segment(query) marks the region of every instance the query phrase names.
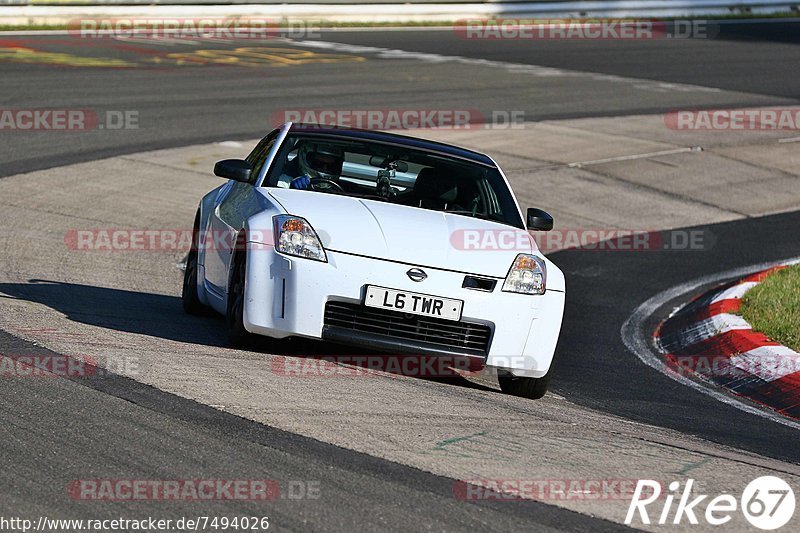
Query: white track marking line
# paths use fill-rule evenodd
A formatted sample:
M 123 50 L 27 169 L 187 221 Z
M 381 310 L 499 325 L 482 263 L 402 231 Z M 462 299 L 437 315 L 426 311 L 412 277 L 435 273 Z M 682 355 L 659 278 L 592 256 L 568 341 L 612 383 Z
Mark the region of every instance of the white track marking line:
M 742 282 L 719 293 L 711 300 L 710 305 L 724 300 L 733 299 L 741 299 L 747 291 L 756 286 L 759 282 Z
M 504 69 L 509 72 L 534 75 L 541 77 L 584 77 L 599 81 L 606 81 L 624 83 L 628 84 L 635 88 L 662 92 L 666 89 L 673 91 L 689 92 L 693 91 L 719 93 L 721 89 L 696 85 L 671 83 L 619 76 L 555 68 L 529 64 L 500 61 L 420 52 L 361 45 L 353 45 L 335 42 L 318 40 L 286 39 L 289 43 L 301 46 L 338 52 L 358 54 L 373 54 L 382 59 L 407 59 L 433 63 L 456 62 L 464 65 Z
M 646 153 L 612 157 L 603 159 L 569 163 L 567 166 L 574 168 L 582 168 L 583 166 L 608 163 L 613 162 L 626 161 L 640 159 L 645 159 L 653 157 L 683 153 L 702 151 L 702 147 L 696 146 L 694 147 L 680 148 Z
M 421 61 L 437 63 L 446 62 L 456 62 L 468 65 L 502 68 L 510 72 L 546 77 L 561 77 L 565 76 L 586 77 L 598 81 L 606 81 L 626 83 L 637 89 L 658 92 L 707 92 L 720 93 L 722 89 L 697 85 L 665 82 L 620 76 L 553 68 L 536 65 L 471 58 L 460 56 L 449 56 L 431 53 L 424 53 L 377 47 L 347 44 L 320 40 L 281 39 L 290 43 L 302 46 L 354 53 L 372 53 L 383 59 L 416 59 Z M 69 30 L 53 30 L 51 31 L 22 31 L 0 32 L 0 35 L 69 35 Z M 376 28 L 375 31 L 392 31 L 388 28 Z
M 670 378 L 699 392 L 740 410 L 795 429 L 800 429 L 800 423 L 777 414 L 759 409 L 721 392 L 701 382 L 694 381 L 669 369 L 659 355 L 654 352 L 649 335 L 644 332 L 643 323 L 659 308 L 671 300 L 705 285 L 726 279 L 741 276 L 780 265 L 798 262 L 800 258 L 788 260 L 758 264 L 710 275 L 684 283 L 657 294 L 641 304 L 625 322 L 622 326 L 620 332 L 622 339 L 628 350 L 638 357 L 643 363 Z

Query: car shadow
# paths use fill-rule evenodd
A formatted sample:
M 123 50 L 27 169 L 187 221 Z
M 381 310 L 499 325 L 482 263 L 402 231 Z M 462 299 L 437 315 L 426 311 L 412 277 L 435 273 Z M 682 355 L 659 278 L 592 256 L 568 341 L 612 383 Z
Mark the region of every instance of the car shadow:
M 229 348 L 225 323 L 222 317 L 210 312 L 208 316 L 191 316 L 184 313 L 180 297 L 73 283 L 36 279 L 32 279 L 25 283 L 0 283 L 0 298 L 11 298 L 44 305 L 63 314 L 71 321 L 116 331 L 138 334 L 179 342 L 224 348 Z M 352 368 L 359 367 L 368 372 L 375 371 L 408 376 L 402 368 L 412 368 L 415 372 L 410 377 L 479 390 L 496 391 L 492 388 L 469 380 L 454 371 L 446 371 L 431 375 L 419 375 L 418 366 L 398 364 L 397 357 L 406 358 L 415 356 L 398 356 L 308 339 L 295 338 L 280 340 L 257 337 L 247 350 L 261 353 L 319 361 L 311 365 L 293 366 L 301 371 L 317 370 L 321 373 L 330 372 L 330 365 Z

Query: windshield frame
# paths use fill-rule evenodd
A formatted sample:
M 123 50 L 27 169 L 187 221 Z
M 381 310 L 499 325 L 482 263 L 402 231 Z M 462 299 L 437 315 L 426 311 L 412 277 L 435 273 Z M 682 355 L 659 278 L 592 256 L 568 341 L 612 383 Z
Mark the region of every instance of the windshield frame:
M 329 140 L 336 143 L 346 143 L 355 145 L 383 145 L 389 147 L 396 147 L 401 150 L 426 155 L 458 165 L 480 167 L 497 174 L 493 177 L 489 176 L 485 178 L 498 204 L 502 209 L 502 219 L 486 216 L 474 216 L 456 211 L 451 211 L 422 207 L 395 202 L 392 204 L 422 209 L 493 222 L 521 229 L 526 229 L 521 209 L 506 176 L 493 159 L 488 156 L 484 156 L 494 164 L 491 164 L 433 149 L 410 146 L 404 143 L 387 139 L 356 139 L 329 132 L 293 132 L 288 128 L 280 134 L 279 142 L 276 142 L 268 168 L 264 168 L 258 187 L 269 188 L 278 188 L 276 172 L 282 171 L 285 159 L 291 151 L 297 139 Z M 374 195 L 342 194 L 349 197 L 375 201 L 387 201 Z M 334 192 L 309 191 L 325 194 L 338 194 Z M 502 186 L 502 191 L 497 189 Z M 504 193 L 507 198 L 502 198 Z

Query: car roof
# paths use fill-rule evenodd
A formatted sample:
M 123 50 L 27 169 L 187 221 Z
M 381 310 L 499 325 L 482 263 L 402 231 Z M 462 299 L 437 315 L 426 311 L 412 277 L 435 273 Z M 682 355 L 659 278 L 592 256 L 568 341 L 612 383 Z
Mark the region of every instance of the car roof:
M 437 152 L 493 167 L 497 167 L 492 159 L 484 154 L 444 143 L 403 135 L 378 131 L 357 129 L 342 126 L 301 123 L 291 123 L 290 133 L 297 133 L 327 135 L 362 140 L 396 144 L 418 149 Z

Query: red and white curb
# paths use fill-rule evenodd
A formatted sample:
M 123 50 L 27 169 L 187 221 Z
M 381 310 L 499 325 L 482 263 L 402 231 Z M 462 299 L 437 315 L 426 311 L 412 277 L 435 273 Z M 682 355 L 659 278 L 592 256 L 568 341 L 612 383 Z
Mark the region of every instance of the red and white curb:
M 671 371 L 681 376 L 698 378 L 766 406 L 790 418 L 800 420 L 800 354 L 753 330 L 749 323 L 735 313 L 739 311 L 742 296 L 771 274 L 788 266 L 784 264 L 764 270 L 706 292 L 675 312 L 655 330 L 654 339 L 661 352 L 665 366 Z

